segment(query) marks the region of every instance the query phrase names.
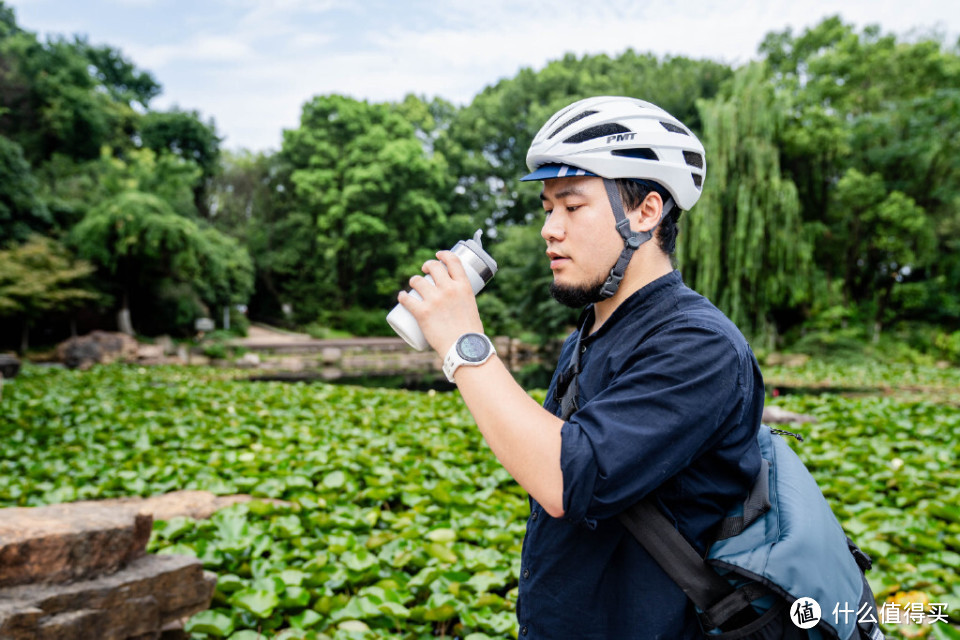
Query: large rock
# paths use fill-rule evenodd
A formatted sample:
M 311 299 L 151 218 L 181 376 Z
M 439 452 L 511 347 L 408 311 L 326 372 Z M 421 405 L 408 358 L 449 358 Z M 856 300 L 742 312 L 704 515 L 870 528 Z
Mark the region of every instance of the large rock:
M 137 341 L 130 336 L 122 333 L 114 332 L 94 331 L 89 334 L 72 338 L 58 345 L 57 350 L 58 360 L 71 368 L 87 369 L 94 364 L 107 364 L 118 361 L 127 362 L 132 362 L 136 360 L 139 346 Z
M 210 607 L 217 576 L 203 570 L 201 562 L 194 557 L 144 554 L 152 523 L 151 514 L 140 512 L 144 502 L 129 503 L 100 501 L 55 505 L 45 507 L 0 509 L 0 640 L 155 640 L 174 637 L 170 630 L 186 617 Z M 155 504 L 149 511 L 162 511 L 163 504 Z
M 150 515 L 155 520 L 168 520 L 180 516 L 196 519 L 207 519 L 216 511 L 234 504 L 256 500 L 265 501 L 277 505 L 290 505 L 282 500 L 258 498 L 245 494 L 218 496 L 208 491 L 192 490 L 181 490 L 173 492 L 149 497 L 129 497 L 100 500 L 93 503 L 103 506 L 119 506 L 132 509 L 143 515 Z
M 92 502 L 33 507 L 0 509 L 0 587 L 37 582 L 56 583 L 111 573 L 143 554 L 151 532 L 152 518 L 133 509 L 111 507 Z
M 150 344 L 140 344 L 138 348 L 137 357 L 138 362 L 142 364 L 163 364 L 165 357 L 164 348 L 162 345 Z
M 20 369 L 20 361 L 15 356 L 4 354 L 0 354 L 0 375 L 3 378 L 10 379 L 16 376 Z
M 24 585 L 0 589 L 0 640 L 126 640 L 132 638 L 159 638 L 161 630 L 172 622 L 206 609 L 210 605 L 217 576 L 203 570 L 201 562 L 196 558 L 171 555 L 147 555 L 134 560 L 125 568 L 111 575 L 60 585 Z
M 811 415 L 794 413 L 776 406 L 765 406 L 763 410 L 762 421 L 767 424 L 793 424 L 814 423 L 818 422 L 817 418 Z

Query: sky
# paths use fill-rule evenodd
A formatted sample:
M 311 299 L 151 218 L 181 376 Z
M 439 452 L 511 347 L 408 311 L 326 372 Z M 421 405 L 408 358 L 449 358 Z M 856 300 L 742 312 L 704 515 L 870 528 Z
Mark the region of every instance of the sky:
M 150 71 L 164 90 L 150 105 L 154 109 L 178 108 L 198 111 L 206 122 L 212 119 L 226 149 L 278 150 L 284 129 L 298 127 L 301 106 L 313 96 L 336 93 L 374 101 L 396 101 L 411 93 L 466 104 L 485 87 L 513 76 L 523 67 L 538 69 L 568 53 L 617 55 L 630 48 L 638 52 L 712 59 L 737 66 L 751 60 L 766 33 L 791 29 L 795 34 L 835 13 L 859 28 L 871 23 L 907 39 L 937 34 L 953 45 L 960 35 L 960 3 L 955 0 L 654 0 L 360 0 L 5 0 L 16 12 L 19 26 L 42 36 L 85 34 L 91 43 L 117 47 L 140 69 Z

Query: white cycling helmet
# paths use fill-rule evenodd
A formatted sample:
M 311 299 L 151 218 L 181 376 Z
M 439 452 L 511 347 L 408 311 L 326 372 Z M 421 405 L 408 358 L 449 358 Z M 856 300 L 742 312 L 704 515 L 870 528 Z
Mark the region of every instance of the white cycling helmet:
M 592 175 L 608 179 L 627 178 L 651 181 L 667 190 L 680 210 L 689 210 L 699 199 L 705 174 L 704 148 L 698 139 L 678 120 L 654 104 L 634 98 L 604 96 L 580 100 L 557 112 L 537 133 L 527 153 L 526 162 L 531 173 L 520 180 L 540 180 L 575 175 Z

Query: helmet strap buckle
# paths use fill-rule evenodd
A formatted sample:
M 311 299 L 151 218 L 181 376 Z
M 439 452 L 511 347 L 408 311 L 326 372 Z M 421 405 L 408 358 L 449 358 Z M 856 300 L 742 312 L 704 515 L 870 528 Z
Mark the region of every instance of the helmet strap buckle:
M 624 212 L 621 196 L 614 180 L 605 178 L 603 180 L 613 213 L 616 220 L 616 229 L 624 241 L 624 248 L 601 289 L 600 296 L 602 300 L 612 297 L 618 289 L 633 254 L 638 248 L 651 239 L 660 221 L 651 229 L 647 231 L 636 232 L 630 229 L 630 222 Z

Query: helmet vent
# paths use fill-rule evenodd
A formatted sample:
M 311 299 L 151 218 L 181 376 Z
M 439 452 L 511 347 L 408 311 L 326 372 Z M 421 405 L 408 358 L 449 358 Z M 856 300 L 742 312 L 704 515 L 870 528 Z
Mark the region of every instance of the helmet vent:
M 578 121 L 589 116 L 597 113 L 597 110 L 588 110 L 581 113 L 568 120 L 552 132 L 548 138 L 551 139 L 564 129 Z
M 612 156 L 613 155 L 648 160 L 659 161 L 659 158 L 653 150 L 649 148 L 631 148 L 629 149 L 616 149 L 611 151 Z
M 701 174 L 691 173 L 692 178 L 695 185 L 697 189 L 702 189 L 702 181 L 703 179 Z
M 632 133 L 631 130 L 619 124 L 613 123 L 607 123 L 586 129 L 564 140 L 564 143 L 579 143 L 620 133 Z
M 683 151 L 684 159 L 687 165 L 702 169 L 703 167 L 703 159 L 701 155 L 695 152 L 689 151 Z
M 668 131 L 685 135 L 690 135 L 688 131 L 683 128 L 671 123 L 663 121 L 660 121 L 660 124 Z

